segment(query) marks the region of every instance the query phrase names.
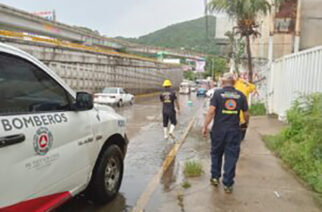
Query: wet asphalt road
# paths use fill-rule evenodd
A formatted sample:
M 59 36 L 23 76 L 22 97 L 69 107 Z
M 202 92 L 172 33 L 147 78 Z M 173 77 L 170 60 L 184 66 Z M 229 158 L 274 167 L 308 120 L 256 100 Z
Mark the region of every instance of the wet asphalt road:
M 130 211 L 148 184 L 160 167 L 167 154 L 171 147 L 171 144 L 163 139 L 162 119 L 161 112 L 161 105 L 157 96 L 152 98 L 137 100 L 133 106 L 126 106 L 116 111 L 126 117 L 128 121 L 127 128 L 127 132 L 130 142 L 127 155 L 125 161 L 125 167 L 122 185 L 119 194 L 115 200 L 103 206 L 96 206 L 82 195 L 77 196 L 58 209 L 57 212 L 77 211 L 81 212 L 94 211 L 107 211 L 111 212 Z M 179 99 L 181 107 L 181 113 L 178 117 L 178 124 L 175 132 L 176 138 L 181 135 L 189 121 L 196 112 L 200 113 L 200 108 L 204 106 L 205 98 L 197 98 L 194 92 L 190 95 L 181 95 Z M 156 207 L 158 202 L 159 196 L 166 195 L 167 190 L 171 189 L 172 184 L 179 178 L 176 162 L 174 162 L 162 179 L 161 184 L 153 195 L 149 205 L 149 211 Z M 188 99 L 193 102 L 192 106 L 188 106 Z M 189 154 L 189 148 L 186 153 Z

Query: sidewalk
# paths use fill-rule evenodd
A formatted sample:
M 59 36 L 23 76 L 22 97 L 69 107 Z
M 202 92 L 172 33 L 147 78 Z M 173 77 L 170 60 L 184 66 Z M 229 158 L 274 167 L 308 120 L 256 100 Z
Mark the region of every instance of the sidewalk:
M 281 161 L 277 158 L 266 148 L 264 143 L 261 139 L 261 135 L 276 134 L 284 125 L 277 120 L 265 117 L 256 117 L 251 119 L 251 124 L 245 141 L 242 143 L 240 159 L 238 163 L 236 181 L 233 194 L 228 194 L 224 193 L 222 185 L 217 188 L 210 186 L 209 180 L 210 178 L 210 160 L 209 156 L 202 160 L 205 172 L 200 178 L 188 179 L 192 187 L 188 189 L 183 189 L 180 184 L 176 186 L 160 199 L 160 206 L 158 211 L 163 211 L 174 212 L 179 211 L 190 212 L 212 212 L 216 211 L 243 212 L 271 211 L 276 212 L 317 212 L 321 210 L 315 202 L 311 192 L 290 172 L 284 167 Z M 191 134 L 199 132 L 198 126 L 192 130 Z M 187 140 L 185 145 L 189 145 L 189 140 Z M 209 143 L 204 143 L 209 149 Z

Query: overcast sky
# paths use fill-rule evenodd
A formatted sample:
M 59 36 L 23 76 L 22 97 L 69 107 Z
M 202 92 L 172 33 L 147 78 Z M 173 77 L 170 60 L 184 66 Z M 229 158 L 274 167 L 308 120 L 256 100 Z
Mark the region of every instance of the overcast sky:
M 56 10 L 57 20 L 66 24 L 84 26 L 88 27 L 108 36 L 116 36 L 137 37 L 154 31 L 169 25 L 176 23 L 201 17 L 203 14 L 204 0 L 0 0 L 1 3 L 20 9 L 31 12 L 37 11 Z

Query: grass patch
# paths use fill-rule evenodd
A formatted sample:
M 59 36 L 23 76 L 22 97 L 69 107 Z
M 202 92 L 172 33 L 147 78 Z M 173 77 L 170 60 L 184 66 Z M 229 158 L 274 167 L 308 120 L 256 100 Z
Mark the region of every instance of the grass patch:
M 258 103 L 260 102 L 252 104 L 249 111 L 252 116 L 259 116 L 266 115 L 266 107 L 264 103 Z
M 184 167 L 184 176 L 187 177 L 197 177 L 201 176 L 201 175 L 203 172 L 203 168 L 200 162 L 198 161 L 186 161 Z
M 187 189 L 191 187 L 191 185 L 188 181 L 184 181 L 186 182 L 183 182 L 182 187 L 185 189 Z
M 288 127 L 283 130 L 277 135 L 264 137 L 264 140 L 268 147 L 272 150 L 285 162 L 305 181 L 311 186 L 313 190 L 321 194 L 322 194 L 322 94 L 315 94 L 313 95 L 299 98 L 287 113 L 287 120 L 289 124 Z

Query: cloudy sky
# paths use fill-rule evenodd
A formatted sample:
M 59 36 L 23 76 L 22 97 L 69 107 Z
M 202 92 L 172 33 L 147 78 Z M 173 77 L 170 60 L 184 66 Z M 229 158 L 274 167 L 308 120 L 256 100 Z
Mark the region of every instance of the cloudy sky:
M 0 0 L 1 3 L 20 9 L 31 12 L 37 11 L 56 10 L 57 20 L 66 24 L 84 26 L 88 27 L 108 36 L 118 36 L 135 37 L 146 34 L 172 24 L 201 17 L 203 14 L 204 0 Z

